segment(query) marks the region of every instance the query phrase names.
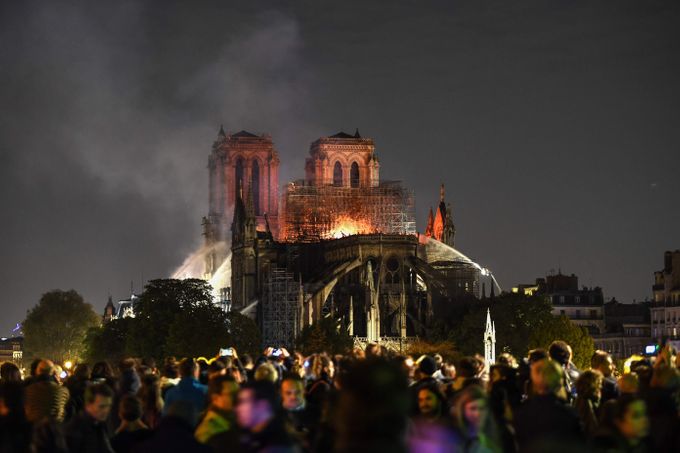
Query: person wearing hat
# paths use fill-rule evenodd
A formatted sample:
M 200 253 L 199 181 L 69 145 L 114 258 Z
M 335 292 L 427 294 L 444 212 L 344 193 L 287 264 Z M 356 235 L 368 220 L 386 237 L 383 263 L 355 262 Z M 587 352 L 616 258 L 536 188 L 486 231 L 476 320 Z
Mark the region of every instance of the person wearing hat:
M 437 371 L 437 367 L 435 359 L 428 355 L 422 355 L 416 362 L 415 376 L 415 381 L 410 388 L 412 394 L 411 399 L 411 413 L 414 417 L 418 412 L 418 397 L 420 389 L 429 386 L 438 386 L 438 382 L 432 375 Z

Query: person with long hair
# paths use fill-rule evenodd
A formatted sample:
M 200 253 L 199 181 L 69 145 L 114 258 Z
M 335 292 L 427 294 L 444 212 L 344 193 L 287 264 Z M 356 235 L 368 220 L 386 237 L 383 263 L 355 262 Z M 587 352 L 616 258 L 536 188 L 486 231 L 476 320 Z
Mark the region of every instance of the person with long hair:
M 591 369 L 583 372 L 578 378 L 575 384 L 577 395 L 574 405 L 577 411 L 586 435 L 591 438 L 595 433 L 598 427 L 598 411 L 601 394 L 601 389 L 604 377 L 598 370 Z
M 0 367 L 0 381 L 5 382 L 16 382 L 21 383 L 22 381 L 21 371 L 14 363 L 10 362 L 4 362 Z
M 489 399 L 483 387 L 476 385 L 469 385 L 457 394 L 452 409 L 452 415 L 454 422 L 454 427 L 459 437 L 459 441 L 464 452 L 503 452 L 514 451 L 514 444 L 510 436 L 504 436 L 491 411 Z
M 160 380 L 156 374 L 147 374 L 142 376 L 142 383 L 137 396 L 140 398 L 142 406 L 142 415 L 141 419 L 145 425 L 152 429 L 158 428 L 160 422 L 164 403 L 161 394 Z
M 420 387 L 417 394 L 417 420 L 424 421 L 430 423 L 435 423 L 442 422 L 442 420 L 448 411 L 446 401 L 438 386 L 434 384 L 427 384 Z

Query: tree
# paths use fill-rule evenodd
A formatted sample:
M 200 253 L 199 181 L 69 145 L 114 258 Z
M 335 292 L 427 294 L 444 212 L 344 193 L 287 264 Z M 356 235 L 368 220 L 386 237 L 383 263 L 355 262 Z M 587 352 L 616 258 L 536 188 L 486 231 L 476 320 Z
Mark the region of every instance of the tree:
M 508 352 L 519 358 L 525 356 L 529 350 L 538 347 L 547 348 L 554 340 L 563 340 L 570 344 L 574 352 L 574 363 L 580 366 L 587 364 L 593 351 L 593 341 L 585 330 L 576 326 L 566 318 L 552 315 L 552 307 L 549 301 L 542 297 L 506 293 L 495 298 L 467 303 L 461 307 L 462 315 L 440 319 L 436 322 L 433 330 L 432 339 L 436 341 L 452 341 L 463 354 L 470 355 L 482 352 L 487 308 L 489 309 L 496 328 L 496 337 L 497 355 L 502 352 Z
M 262 338 L 260 330 L 255 322 L 250 318 L 238 312 L 232 311 L 227 314 L 227 323 L 229 331 L 229 339 L 226 345 L 235 347 L 238 353 L 242 354 L 246 353 L 254 357 L 260 355 L 262 350 Z
M 225 347 L 230 342 L 230 336 L 228 331 L 227 314 L 221 309 L 210 302 L 201 302 L 192 306 L 185 307 L 178 312 L 170 326 L 164 350 L 166 355 L 171 355 L 179 357 L 208 357 L 215 356 L 221 347 Z
M 340 321 L 330 317 L 326 317 L 311 325 L 304 327 L 297 340 L 298 347 L 306 354 L 315 353 L 324 351 L 332 354 L 343 353 L 351 349 L 353 345 L 353 341 L 351 337 L 340 328 Z
M 543 348 L 547 349 L 553 341 L 558 340 L 566 341 L 572 348 L 573 352 L 573 356 L 572 360 L 577 367 L 582 368 L 588 368 L 594 351 L 594 343 L 586 328 L 578 326 L 573 323 L 565 316 L 553 317 L 549 322 L 544 324 L 540 329 L 536 329 L 532 334 L 529 344 L 529 348 Z
M 34 358 L 46 358 L 59 362 L 63 362 L 67 360 L 78 361 L 83 355 L 85 348 L 85 338 L 89 329 L 98 326 L 102 320 L 94 310 L 92 306 L 84 301 L 81 295 L 74 290 L 65 291 L 59 290 L 54 290 L 44 294 L 37 305 L 27 312 L 27 316 L 23 324 L 24 339 L 27 356 Z
M 202 307 L 212 306 L 211 286 L 205 281 L 198 279 L 157 279 L 148 282 L 143 293 L 135 304 L 135 321 L 131 324 L 130 333 L 128 337 L 127 350 L 131 355 L 161 359 L 171 354 L 169 348 L 177 350 L 188 351 L 179 344 L 179 335 L 188 335 L 187 340 L 191 339 L 191 335 L 200 335 L 200 332 L 181 326 L 181 319 L 187 320 L 192 314 L 198 315 Z M 174 329 L 172 343 L 167 344 L 172 329 Z
M 453 363 L 461 357 L 461 355 L 457 350 L 455 346 L 451 341 L 431 342 L 420 339 L 419 340 L 409 345 L 405 352 L 407 354 L 412 356 L 416 359 L 423 355 L 428 355 L 432 356 L 435 354 L 440 354 L 445 361 L 449 363 Z
M 470 355 L 483 352 L 483 337 L 486 324 L 487 309 L 489 309 L 496 328 L 496 337 L 497 353 L 507 352 L 521 358 L 528 352 L 531 335 L 533 331 L 552 321 L 551 304 L 541 297 L 529 297 L 521 295 L 506 293 L 493 299 L 477 300 L 466 303 L 461 309 L 461 313 L 456 317 L 444 318 L 436 321 L 432 339 L 440 341 L 452 341 L 463 354 Z
M 104 324 L 100 327 L 93 327 L 87 332 L 86 341 L 86 352 L 85 356 L 89 362 L 105 361 L 118 361 L 128 355 L 126 347 L 127 340 L 134 318 L 124 318 L 116 319 Z

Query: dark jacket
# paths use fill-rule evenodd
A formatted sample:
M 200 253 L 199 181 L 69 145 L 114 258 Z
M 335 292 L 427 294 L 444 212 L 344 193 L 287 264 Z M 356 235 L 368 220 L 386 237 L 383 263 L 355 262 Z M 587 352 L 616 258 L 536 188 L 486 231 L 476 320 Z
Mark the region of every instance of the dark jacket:
M 301 451 L 293 441 L 287 430 L 283 419 L 275 416 L 266 427 L 261 431 L 257 433 L 247 432 L 242 435 L 241 440 L 242 451 L 250 453 L 255 453 L 276 452 L 278 453 L 297 452 Z
M 113 449 L 110 443 L 108 430 L 105 422 L 100 422 L 94 419 L 85 412 L 81 412 L 71 419 L 64 427 L 66 442 L 70 453 L 88 453 L 92 452 L 109 453 L 113 453 Z
M 135 446 L 149 439 L 153 434 L 151 430 L 147 429 L 139 429 L 134 431 L 122 431 L 116 434 L 111 440 L 111 444 L 116 453 L 128 453 L 132 451 Z
M 35 378 L 33 383 L 26 387 L 25 394 L 25 407 L 26 417 L 29 422 L 34 423 L 46 418 L 50 418 L 59 422 L 63 421 L 65 413 L 65 407 L 69 397 L 69 392 L 67 388 L 58 384 L 54 378 L 46 376 L 39 376 Z
M 602 404 L 611 399 L 615 399 L 619 397 L 620 392 L 619 391 L 617 382 L 615 378 L 611 376 L 603 378 L 603 381 L 601 393 L 601 404 Z
M 583 435 L 579 419 L 575 410 L 553 395 L 538 395 L 530 398 L 517 408 L 514 415 L 514 425 L 519 452 L 529 451 L 533 452 L 554 450 L 556 446 L 574 448 L 574 452 L 584 444 Z
M 134 453 L 149 453 L 153 452 L 174 453 L 210 453 L 213 451 L 209 447 L 201 444 L 194 438 L 192 427 L 185 421 L 178 417 L 172 416 L 166 416 L 162 420 L 158 428 L 150 439 L 135 446 L 132 451 Z
M 89 380 L 79 378 L 72 376 L 63 384 L 69 390 L 70 396 L 66 408 L 66 419 L 70 419 L 81 411 L 84 407 L 84 396 L 85 390 L 89 384 Z
M 643 439 L 640 443 L 635 446 L 632 446 L 615 430 L 604 428 L 600 428 L 591 441 L 590 446 L 590 451 L 597 453 L 613 453 L 647 453 L 658 450 L 652 449 L 650 440 L 649 438 Z

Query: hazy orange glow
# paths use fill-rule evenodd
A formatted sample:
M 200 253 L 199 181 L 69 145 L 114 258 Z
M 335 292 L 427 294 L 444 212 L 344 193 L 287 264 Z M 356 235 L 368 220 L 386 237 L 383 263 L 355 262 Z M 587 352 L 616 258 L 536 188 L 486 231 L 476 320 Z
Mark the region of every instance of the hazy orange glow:
M 372 226 L 369 222 L 351 218 L 349 217 L 343 216 L 336 219 L 333 227 L 328 235 L 331 238 L 338 238 L 358 234 L 366 234 L 372 232 Z

